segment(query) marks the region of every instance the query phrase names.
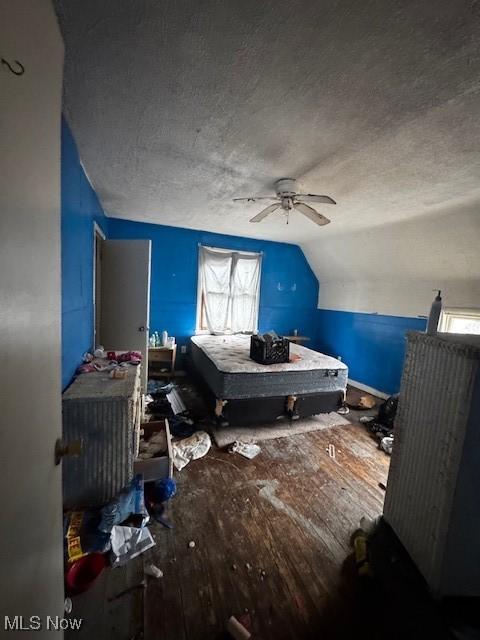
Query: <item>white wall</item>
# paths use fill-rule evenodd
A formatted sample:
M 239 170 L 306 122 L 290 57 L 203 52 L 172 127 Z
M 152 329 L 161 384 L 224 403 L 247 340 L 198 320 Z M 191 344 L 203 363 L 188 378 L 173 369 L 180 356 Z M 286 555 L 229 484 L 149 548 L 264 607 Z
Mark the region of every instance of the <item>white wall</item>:
M 4 615 L 62 615 L 63 607 L 61 468 L 54 465 L 54 449 L 56 438 L 61 436 L 60 355 L 60 128 L 62 85 L 63 46 L 52 5 L 49 0 L 3 0 L 0 4 L 0 55 L 9 60 L 18 59 L 25 67 L 24 75 L 16 77 L 4 65 L 0 65 L 0 352 L 0 460 L 1 464 L 0 505 L 2 529 L 0 539 L 0 629 L 4 629 Z M 35 632 L 35 637 L 51 637 L 43 626 L 43 632 Z
M 469 206 L 399 223 L 330 236 L 326 239 L 302 244 L 303 249 L 320 282 L 319 308 L 361 312 L 375 312 L 388 315 L 409 316 L 427 315 L 434 295 L 432 289 L 441 288 L 445 306 L 480 307 L 480 202 Z

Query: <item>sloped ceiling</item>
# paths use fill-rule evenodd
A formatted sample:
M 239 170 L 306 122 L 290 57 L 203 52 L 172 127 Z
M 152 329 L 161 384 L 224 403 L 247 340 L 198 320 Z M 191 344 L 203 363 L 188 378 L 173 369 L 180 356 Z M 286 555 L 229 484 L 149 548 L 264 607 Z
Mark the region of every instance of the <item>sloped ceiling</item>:
M 434 296 L 433 289 L 441 289 L 445 307 L 480 307 L 480 212 L 477 204 L 469 207 L 456 207 L 438 212 L 433 215 L 332 236 L 327 240 L 314 240 L 302 244 L 303 251 L 320 281 L 319 307 L 329 309 L 406 316 L 427 315 Z
M 130 1 L 106 0 L 63 0 L 55 4 L 66 43 L 65 108 L 87 172 L 109 216 L 290 242 L 301 243 L 320 278 L 340 265 L 336 250 L 325 254 L 321 247 L 352 247 L 346 259 L 351 271 L 363 261 L 355 254 L 354 239 L 382 227 L 395 236 L 403 221 L 410 220 L 407 237 L 415 236 L 414 220 L 424 218 L 421 229 L 434 229 L 433 219 L 445 220 L 446 213 L 467 210 L 473 213 L 468 229 L 479 231 L 475 218 L 480 199 L 480 87 L 480 3 L 466 0 L 197 0 Z M 294 214 L 288 227 L 280 213 L 255 226 L 247 222 L 261 207 L 231 203 L 234 196 L 271 193 L 275 179 L 286 176 L 297 177 L 307 191 L 332 195 L 339 205 L 321 209 L 333 222 L 322 229 Z M 334 241 L 336 236 L 348 236 L 349 242 Z

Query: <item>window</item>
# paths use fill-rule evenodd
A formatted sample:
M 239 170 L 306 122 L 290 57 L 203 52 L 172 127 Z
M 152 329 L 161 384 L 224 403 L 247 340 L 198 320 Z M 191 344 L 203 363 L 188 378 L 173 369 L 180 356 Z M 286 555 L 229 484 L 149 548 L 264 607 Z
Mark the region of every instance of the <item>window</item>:
M 442 311 L 439 326 L 439 331 L 441 332 L 463 334 L 480 334 L 480 309 L 469 309 L 447 308 Z
M 208 247 L 199 246 L 199 255 L 197 322 L 197 332 L 222 333 L 254 333 L 258 327 L 259 294 L 261 267 L 261 254 L 256 253 L 238 252 Z

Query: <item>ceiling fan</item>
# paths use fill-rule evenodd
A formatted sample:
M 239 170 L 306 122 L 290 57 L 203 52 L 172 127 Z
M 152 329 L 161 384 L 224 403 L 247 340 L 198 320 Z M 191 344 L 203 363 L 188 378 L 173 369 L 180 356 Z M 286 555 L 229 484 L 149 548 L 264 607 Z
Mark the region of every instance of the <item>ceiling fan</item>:
M 322 226 L 330 223 L 330 220 L 305 203 L 310 202 L 328 204 L 337 204 L 331 197 L 325 195 L 305 194 L 298 193 L 296 180 L 291 178 L 283 178 L 275 181 L 275 189 L 276 195 L 267 196 L 239 198 L 233 198 L 234 202 L 241 201 L 254 202 L 264 200 L 274 201 L 274 203 L 268 206 L 250 220 L 253 223 L 257 223 L 279 208 L 283 209 L 287 216 L 287 225 L 289 212 L 294 209 L 300 212 L 317 225 Z

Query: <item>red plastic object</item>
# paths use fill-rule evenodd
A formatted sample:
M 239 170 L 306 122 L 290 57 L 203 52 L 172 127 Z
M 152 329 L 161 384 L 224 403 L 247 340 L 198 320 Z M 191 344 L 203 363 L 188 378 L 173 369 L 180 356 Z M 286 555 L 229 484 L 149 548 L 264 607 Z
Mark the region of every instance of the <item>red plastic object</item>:
M 107 561 L 104 555 L 97 553 L 92 553 L 81 558 L 70 565 L 66 574 L 66 583 L 69 593 L 74 594 L 78 594 L 87 590 L 93 583 L 107 565 Z

